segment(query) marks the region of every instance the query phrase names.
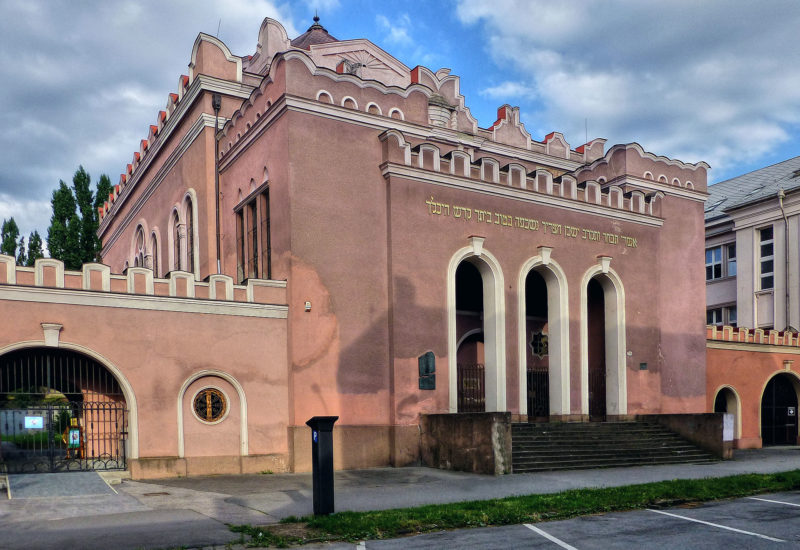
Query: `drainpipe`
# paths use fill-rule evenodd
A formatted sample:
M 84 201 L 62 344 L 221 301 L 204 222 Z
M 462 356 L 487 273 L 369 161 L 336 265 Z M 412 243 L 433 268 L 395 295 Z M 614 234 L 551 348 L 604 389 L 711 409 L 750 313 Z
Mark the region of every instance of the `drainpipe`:
M 215 92 L 212 96 L 212 107 L 215 113 L 214 152 L 215 186 L 215 206 L 216 228 L 216 252 L 217 274 L 221 274 L 221 243 L 220 220 L 220 212 L 219 199 L 220 195 L 219 186 L 219 157 L 218 134 L 218 116 L 221 105 L 221 95 Z
M 789 297 L 790 293 L 789 280 L 789 268 L 790 264 L 789 259 L 789 232 L 788 219 L 785 212 L 784 205 L 785 193 L 783 189 L 779 187 L 777 195 L 784 222 L 784 237 L 785 251 L 784 249 L 785 261 L 784 271 L 785 279 L 785 331 L 794 331 L 790 324 L 790 306 Z

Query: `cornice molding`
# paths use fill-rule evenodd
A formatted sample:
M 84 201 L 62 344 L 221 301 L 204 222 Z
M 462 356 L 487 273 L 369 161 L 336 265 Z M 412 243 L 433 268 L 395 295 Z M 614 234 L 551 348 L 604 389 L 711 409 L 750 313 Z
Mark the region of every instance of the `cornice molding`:
M 419 168 L 391 163 L 384 163 L 381 167 L 381 171 L 384 178 L 393 177 L 400 177 L 451 188 L 507 198 L 518 201 L 589 214 L 654 227 L 661 227 L 664 220 L 635 212 L 613 208 L 607 206 L 583 202 L 554 195 L 543 194 L 493 183 L 482 182 L 449 174 L 433 172 Z
M 285 319 L 288 315 L 288 306 L 242 302 L 215 301 L 191 298 L 118 294 L 80 290 L 44 288 L 0 285 L 0 300 L 53 304 L 159 311 L 187 313 L 197 313 L 232 316 Z

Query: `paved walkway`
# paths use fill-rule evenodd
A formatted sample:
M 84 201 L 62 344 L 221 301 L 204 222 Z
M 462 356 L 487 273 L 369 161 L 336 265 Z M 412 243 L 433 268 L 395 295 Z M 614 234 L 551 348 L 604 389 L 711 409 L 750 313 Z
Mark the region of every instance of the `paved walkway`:
M 291 515 L 299 516 L 312 514 L 312 482 L 310 474 L 269 474 L 184 478 L 147 482 L 126 480 L 107 491 L 99 490 L 95 478 L 82 483 L 76 478 L 68 484 L 75 492 L 72 496 L 59 495 L 42 498 L 41 489 L 31 485 L 31 477 L 17 478 L 10 476 L 11 500 L 0 500 L 0 531 L 20 533 L 34 532 L 42 544 L 46 544 L 48 529 L 52 527 L 52 537 L 62 536 L 67 526 L 82 525 L 97 539 L 98 548 L 109 547 L 111 530 L 119 536 L 132 538 L 131 548 L 148 548 L 187 545 L 222 544 L 235 538 L 224 525 L 232 523 L 269 524 Z M 800 469 L 800 447 L 737 451 L 733 460 L 708 464 L 651 466 L 508 475 L 496 477 L 445 471 L 419 467 L 374 469 L 335 472 L 336 511 L 373 510 L 493 498 L 524 494 L 551 493 L 575 488 L 620 486 L 661 480 L 719 477 L 743 473 L 767 473 Z M 31 540 L 20 540 L 18 545 L 6 538 L 4 545 L 9 548 L 50 548 L 31 544 Z M 26 491 L 38 498 L 21 498 L 15 486 L 26 483 Z M 84 549 L 93 547 L 90 539 L 82 538 L 75 542 Z M 54 483 L 40 476 L 42 486 Z M 58 539 L 53 539 L 53 547 L 58 547 Z M 117 548 L 127 547 L 118 540 Z M 69 477 L 80 474 L 57 474 Z M 83 485 L 90 494 L 80 491 Z

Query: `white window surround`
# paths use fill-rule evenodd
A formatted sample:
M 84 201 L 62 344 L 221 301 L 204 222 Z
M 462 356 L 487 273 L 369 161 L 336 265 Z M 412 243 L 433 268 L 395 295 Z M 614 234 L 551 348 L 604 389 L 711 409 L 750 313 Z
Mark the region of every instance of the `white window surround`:
M 214 369 L 209 369 L 196 372 L 185 380 L 178 394 L 177 403 L 178 433 L 178 458 L 185 458 L 185 452 L 184 423 L 183 414 L 183 405 L 187 390 L 192 383 L 202 378 L 219 378 L 223 379 L 233 386 L 236 391 L 239 400 L 240 416 L 240 455 L 245 456 L 249 455 L 248 432 L 247 403 L 245 393 L 241 385 L 236 378 L 225 372 Z M 229 410 L 232 405 L 229 400 Z M 213 385 L 209 382 L 209 386 Z
M 536 271 L 544 278 L 547 288 L 549 359 L 549 402 L 551 415 L 570 415 L 569 344 L 569 307 L 567 278 L 561 266 L 550 257 L 552 250 L 548 247 L 539 247 L 540 254 L 530 259 L 523 265 L 519 275 L 518 286 L 518 316 L 519 414 L 527 415 L 527 348 L 525 314 L 526 316 L 526 278 L 531 271 Z
M 358 104 L 354 97 L 348 96 L 344 96 L 341 101 L 341 105 L 342 107 L 349 108 L 346 104 L 349 100 L 350 101 L 354 104 L 353 110 L 358 110 Z
M 394 107 L 395 108 L 390 109 L 388 117 L 392 118 L 392 115 L 395 113 L 399 114 L 400 118 L 398 119 L 404 121 L 404 115 L 402 111 L 398 108 Z
M 365 110 L 366 112 L 370 112 L 370 108 L 374 106 L 377 110 L 378 111 L 377 115 L 382 115 L 382 110 L 380 106 L 377 103 L 373 102 L 369 102 L 366 106 Z
M 457 367 L 456 296 L 455 274 L 462 261 L 470 261 L 479 270 L 483 282 L 484 310 L 485 397 L 486 412 L 506 411 L 506 384 L 504 279 L 498 260 L 483 247 L 483 237 L 471 237 L 471 244 L 457 251 L 451 258 L 448 266 L 446 286 L 447 291 L 448 339 L 449 412 L 454 413 L 458 411 Z
M 181 205 L 182 223 L 186 224 L 187 214 L 186 206 L 189 201 L 192 208 L 192 228 L 187 227 L 186 231 L 191 229 L 192 233 L 193 255 L 193 265 L 188 267 L 187 271 L 191 272 L 197 277 L 199 273 L 199 229 L 198 202 L 195 190 L 193 188 L 189 188 L 183 197 Z M 188 233 L 181 248 L 181 253 L 186 265 L 189 257 L 187 247 L 188 241 Z
M 318 101 L 322 101 L 321 98 L 325 95 L 328 99 L 330 104 L 334 103 L 332 95 L 327 91 L 325 90 L 320 90 L 317 92 L 316 99 Z
M 626 351 L 625 291 L 619 276 L 609 265 L 610 258 L 601 256 L 597 264 L 586 271 L 581 280 L 580 306 L 581 310 L 580 332 L 581 368 L 581 415 L 589 416 L 588 367 L 588 284 L 591 279 L 596 277 L 604 290 L 606 349 L 606 414 L 611 416 L 627 414 Z

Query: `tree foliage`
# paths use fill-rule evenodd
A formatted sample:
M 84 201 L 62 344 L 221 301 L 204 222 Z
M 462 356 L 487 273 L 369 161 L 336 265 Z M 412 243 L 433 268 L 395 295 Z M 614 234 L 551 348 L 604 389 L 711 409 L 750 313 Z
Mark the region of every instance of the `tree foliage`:
M 16 257 L 16 252 L 18 244 L 19 229 L 12 215 L 10 219 L 3 221 L 2 227 L 0 230 L 0 239 L 3 241 L 0 244 L 0 253 Z
M 103 175 L 98 182 L 96 195 L 92 193 L 90 176 L 81 165 L 74 174 L 71 188 L 62 180 L 52 196 L 51 202 L 53 211 L 47 237 L 48 247 L 51 257 L 62 260 L 67 269 L 79 269 L 82 263 L 98 261 L 101 245 L 96 233 L 99 226 L 98 205 L 102 203 L 111 191 L 111 184 L 108 176 Z
M 32 266 L 35 264 L 35 260 L 44 257 L 42 246 L 43 242 L 41 237 L 37 231 L 33 231 L 30 235 L 28 241 L 28 246 L 25 265 Z

